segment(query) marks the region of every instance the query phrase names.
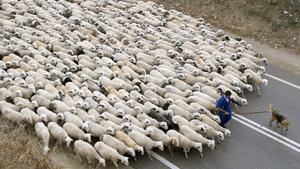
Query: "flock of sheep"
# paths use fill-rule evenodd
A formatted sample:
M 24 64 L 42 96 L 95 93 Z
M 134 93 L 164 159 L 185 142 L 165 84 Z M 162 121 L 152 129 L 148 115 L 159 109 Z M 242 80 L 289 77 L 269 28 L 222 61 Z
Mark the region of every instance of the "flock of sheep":
M 233 39 L 221 30 L 215 30 L 201 18 L 193 18 L 174 10 L 166 10 L 160 5 L 154 3 L 131 0 L 118 1 L 114 0 L 73 0 L 69 1 L 59 0 L 2 0 L 0 10 L 0 87 L 0 109 L 3 118 L 18 123 L 27 123 L 35 126 L 36 133 L 43 140 L 45 154 L 49 151 L 49 140 L 53 139 L 62 145 L 73 148 L 79 158 L 86 157 L 90 163 L 94 158 L 105 167 L 105 160 L 111 160 L 118 167 L 117 160 L 127 166 L 129 156 L 135 159 L 136 153 L 144 154 L 144 150 L 151 159 L 150 150 L 156 148 L 162 151 L 167 147 L 172 154 L 172 147 L 182 147 L 186 157 L 191 148 L 195 148 L 202 154 L 202 145 L 215 149 L 215 144 L 231 134 L 229 130 L 218 125 L 219 117 L 214 114 L 215 102 L 225 90 L 229 90 L 233 93 L 232 98 L 243 105 L 247 105 L 247 101 L 244 97 L 243 90 L 253 91 L 255 85 L 260 96 L 259 86 L 267 85 L 268 81 L 260 76 L 266 71 L 260 63 L 267 64 L 267 60 L 259 53 L 254 52 L 250 44 L 239 38 Z

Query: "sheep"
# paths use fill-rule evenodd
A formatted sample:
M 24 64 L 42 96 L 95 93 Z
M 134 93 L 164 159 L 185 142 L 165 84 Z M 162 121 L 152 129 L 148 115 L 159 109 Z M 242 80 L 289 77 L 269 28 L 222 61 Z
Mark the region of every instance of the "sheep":
M 219 140 L 223 141 L 224 139 L 224 134 L 222 132 L 218 131 L 215 130 L 215 129 L 208 125 L 204 123 L 197 119 L 194 119 L 190 121 L 190 123 L 197 126 L 198 125 L 204 125 L 207 130 L 206 134 L 205 132 L 205 137 L 210 139 L 215 140 L 215 137 L 218 141 Z
M 107 128 L 100 125 L 94 122 L 90 121 L 87 121 L 82 124 L 81 124 L 80 128 L 81 128 L 85 131 L 92 134 L 92 136 L 97 137 L 100 139 L 102 138 L 104 134 L 109 134 L 113 135 L 115 132 L 113 128 L 111 127 L 107 127 Z
M 104 109 L 104 110 L 116 116 L 118 116 L 122 114 L 122 112 L 120 112 L 120 109 L 115 109 L 108 101 L 104 100 L 103 100 L 99 102 L 99 105 L 105 108 Z
M 122 131 L 116 131 L 114 136 L 119 140 L 121 141 L 127 146 L 134 149 L 136 151 L 137 151 L 143 155 L 144 153 L 144 149 L 143 147 L 138 145 L 133 139 L 124 132 Z
M 201 88 L 201 92 L 207 95 L 208 95 L 213 98 L 216 99 L 220 97 L 220 93 L 218 93 L 218 91 L 214 88 L 210 86 L 205 86 Z
M 73 113 L 76 113 L 76 109 L 75 107 L 71 107 L 69 106 L 65 103 L 59 100 L 54 100 L 49 104 L 48 108 L 49 106 L 49 109 L 57 113 L 61 113 L 64 112 L 69 111 Z
M 111 160 L 116 167 L 118 167 L 117 161 L 120 160 L 122 164 L 126 165 L 124 166 L 129 166 L 128 157 L 123 156 L 118 153 L 117 150 L 116 150 L 104 143 L 104 142 L 99 141 L 95 143 L 94 147 L 99 154 L 105 159 L 107 160 Z
M 136 131 L 131 129 L 128 129 L 124 132 L 127 132 L 128 136 L 132 138 L 137 144 L 144 147 L 151 161 L 152 159 L 150 154 L 150 150 L 155 147 L 159 148 L 162 152 L 164 150 L 163 143 L 160 141 L 154 141 L 152 140 L 148 137 Z
M 70 112 L 65 112 L 61 113 L 58 113 L 57 115 L 59 120 L 61 120 L 65 122 L 69 122 L 72 123 L 78 127 L 80 127 L 81 126 L 83 122 L 82 119 L 81 119 L 76 115 Z
M 189 127 L 185 125 L 181 125 L 180 127 L 179 125 L 179 132 L 188 138 L 193 141 L 198 142 L 202 144 L 205 144 L 213 150 L 215 147 L 215 141 L 204 138 L 202 135 L 193 130 Z
M 2 114 L 4 118 L 12 122 L 14 122 L 18 124 L 25 121 L 26 120 L 24 115 L 20 114 L 19 112 L 12 109 L 8 107 L 6 107 L 2 109 Z
M 30 109 L 31 110 L 35 110 L 35 108 L 34 104 L 27 99 L 25 99 L 21 97 L 15 97 L 13 100 L 14 104 L 17 105 L 21 110 L 21 108 L 25 108 L 25 107 Z
M 63 128 L 68 134 L 70 137 L 76 139 L 81 140 L 85 140 L 89 142 L 91 142 L 91 134 L 86 134 L 77 126 L 72 123 L 66 122 L 65 124 L 64 122 Z
M 245 75 L 250 79 L 254 86 L 256 86 L 258 93 L 259 96 L 261 96 L 261 92 L 259 87 L 262 83 L 265 86 L 269 85 L 268 84 L 268 80 L 266 79 L 261 78 L 260 74 L 259 73 L 255 73 L 254 71 L 250 69 L 246 69 L 244 72 Z
M 22 110 L 21 108 L 20 114 L 22 114 L 25 118 L 26 116 L 26 120 L 29 120 L 26 122 L 29 122 L 31 124 L 37 124 L 35 123 L 40 122 L 42 121 L 47 122 L 47 115 L 45 114 L 39 115 L 35 113 L 35 112 L 28 108 L 23 108 Z
M 131 116 L 136 116 L 137 113 L 143 110 L 141 110 L 141 107 L 137 106 L 133 108 L 131 108 L 122 102 L 117 102 L 114 104 L 114 108 L 117 109 L 121 109 L 128 114 L 133 115 Z
M 196 108 L 188 104 L 182 100 L 180 99 L 176 99 L 174 102 L 174 104 L 183 109 L 189 111 L 187 112 L 193 113 L 199 111 L 199 108 Z
M 80 140 L 76 140 L 74 143 L 74 150 L 76 153 L 76 157 L 77 155 L 82 163 L 82 160 L 80 156 L 84 156 L 87 157 L 88 163 L 90 164 L 92 159 L 94 159 L 98 160 L 99 164 L 99 167 L 101 164 L 104 168 L 106 166 L 105 159 L 104 159 L 99 155 L 94 147 L 88 143 L 84 141 Z
M 195 96 L 190 96 L 186 99 L 190 102 L 195 102 L 200 105 L 204 107 L 209 110 L 211 110 L 215 109 L 215 104 L 211 102 L 210 102 L 205 99 L 201 97 Z
M 195 142 L 191 140 L 185 136 L 175 130 L 169 130 L 167 133 L 168 136 L 173 137 L 178 139 L 179 145 L 176 147 L 182 147 L 185 154 L 186 159 L 188 159 L 188 155 L 186 154 L 191 150 L 189 149 L 194 148 L 196 149 L 200 152 L 200 156 L 203 157 L 203 154 L 202 143 Z
M 119 125 L 124 121 L 120 118 L 108 112 L 104 112 L 99 116 L 104 117 L 104 119 L 106 119 L 115 123 Z
M 174 104 L 173 104 L 169 106 L 169 110 L 172 110 L 174 113 L 174 115 L 178 115 L 183 117 L 188 120 L 190 120 L 194 118 L 195 118 L 201 114 L 197 113 L 191 113 L 188 111 Z
M 157 94 L 151 90 L 147 89 L 149 90 L 147 90 L 144 92 L 144 96 L 148 98 L 149 100 L 156 99 L 157 99 L 159 104 L 157 105 L 159 106 L 165 108 L 163 109 L 167 109 L 168 105 L 172 104 L 173 100 L 171 99 L 165 99 Z
M 40 89 L 38 90 L 37 90 L 35 94 L 38 95 L 40 95 L 44 97 L 45 98 L 50 99 L 48 100 L 53 100 L 58 99 L 56 100 L 60 99 L 60 95 L 58 93 L 54 94 L 56 93 L 51 93 L 46 90 Z
M 111 147 L 115 149 L 122 155 L 126 154 L 127 153 L 131 155 L 133 157 L 137 156 L 136 155 L 134 149 L 127 146 L 121 141 L 114 137 L 110 135 L 106 134 L 104 136 L 103 134 L 102 140 L 104 143 Z
M 104 127 L 108 128 L 109 127 L 113 128 L 115 132 L 116 131 L 121 130 L 121 126 L 113 122 L 105 120 L 102 120 L 102 122 L 101 120 L 99 124 Z
M 165 85 L 165 89 L 166 89 L 168 93 L 173 93 L 183 97 L 187 97 L 193 95 L 193 92 L 190 90 L 182 91 L 175 87 L 171 85 L 167 85 L 166 87 Z
M 65 143 L 66 143 L 66 146 L 69 147 L 71 142 L 73 141 L 73 139 L 69 137 L 67 132 L 55 122 L 49 122 L 47 126 L 50 132 L 51 136 L 55 138 L 60 144 Z
M 204 114 L 201 114 L 200 118 L 198 119 L 210 126 L 214 128 L 215 130 L 223 132 L 225 135 L 225 136 L 229 137 L 231 134 L 230 130 L 224 128 L 220 126 L 217 122 L 213 120 L 208 116 Z
M 50 133 L 48 129 L 44 124 L 43 122 L 37 122 L 35 125 L 35 131 L 38 137 L 42 140 L 44 145 L 43 152 L 45 154 L 47 154 L 48 153 L 50 149 L 49 147 Z
M 155 141 L 162 141 L 164 146 L 167 146 L 169 149 L 170 154 L 172 155 L 171 146 L 172 145 L 176 147 L 180 146 L 179 145 L 179 141 L 178 138 L 170 136 L 166 134 L 161 130 L 153 126 L 148 126 L 146 129 L 147 132 L 151 139 L 153 139 Z
M 39 114 L 42 118 L 45 114 L 46 116 L 47 121 L 54 122 L 58 122 L 59 119 L 58 118 L 57 114 L 56 114 L 53 112 L 49 110 L 45 107 L 41 106 L 42 107 L 38 107 L 36 111 L 38 115 Z
M 176 94 L 172 92 L 168 92 L 163 96 L 167 99 L 171 99 L 175 101 L 176 100 L 181 100 L 186 102 L 187 100 L 188 99 L 184 97 Z

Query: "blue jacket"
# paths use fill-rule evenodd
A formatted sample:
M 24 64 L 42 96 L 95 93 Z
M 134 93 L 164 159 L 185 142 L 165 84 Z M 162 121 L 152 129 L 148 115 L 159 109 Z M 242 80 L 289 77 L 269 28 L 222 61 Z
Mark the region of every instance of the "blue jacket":
M 231 103 L 230 98 L 228 102 L 224 95 L 220 97 L 216 102 L 216 107 L 219 108 L 220 108 L 226 111 L 231 114 L 232 112 L 230 105 L 230 101 Z

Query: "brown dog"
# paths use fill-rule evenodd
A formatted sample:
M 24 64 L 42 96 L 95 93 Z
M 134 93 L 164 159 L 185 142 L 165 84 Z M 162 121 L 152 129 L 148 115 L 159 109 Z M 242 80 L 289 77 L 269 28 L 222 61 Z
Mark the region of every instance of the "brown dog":
M 284 128 L 285 128 L 285 132 L 289 131 L 288 130 L 289 123 L 288 119 L 279 113 L 271 107 L 271 104 L 270 106 L 270 110 L 272 113 L 271 119 L 269 123 L 270 127 L 271 126 L 273 121 L 276 121 L 277 126 L 280 127 L 281 131 L 282 133 Z

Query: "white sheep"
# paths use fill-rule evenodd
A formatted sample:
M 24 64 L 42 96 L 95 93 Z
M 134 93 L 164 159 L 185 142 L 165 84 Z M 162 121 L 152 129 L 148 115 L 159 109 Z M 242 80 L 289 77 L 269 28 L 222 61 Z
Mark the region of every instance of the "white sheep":
M 41 106 L 42 107 L 37 108 L 36 113 L 40 115 L 42 118 L 45 114 L 46 116 L 47 121 L 55 122 L 59 122 L 57 121 L 59 120 L 57 114 L 49 110 L 45 107 Z
M 190 120 L 194 118 L 195 118 L 201 114 L 199 113 L 191 113 L 188 111 L 174 104 L 170 105 L 168 109 L 173 111 L 174 115 L 178 115 L 184 117 L 186 119 Z
M 66 143 L 66 146 L 69 147 L 71 142 L 73 141 L 73 139 L 69 137 L 67 132 L 55 122 L 51 122 L 47 124 L 49 125 L 47 126 L 49 130 L 52 137 L 54 137 L 62 146 L 62 143 Z
M 253 70 L 249 69 L 248 69 L 244 71 L 244 74 L 250 79 L 254 86 L 256 86 L 258 93 L 259 96 L 261 96 L 261 92 L 259 86 L 263 84 L 265 86 L 269 85 L 268 84 L 268 80 L 267 79 L 263 79 L 260 75 L 259 73 L 255 73 Z
M 193 141 L 201 143 L 206 145 L 212 149 L 212 151 L 215 147 L 215 141 L 204 138 L 202 135 L 193 130 L 189 127 L 185 125 L 181 125 L 180 127 L 179 125 L 179 132 L 185 136 Z
M 222 132 L 218 131 L 217 131 L 212 127 L 208 125 L 205 123 L 204 123 L 197 119 L 193 119 L 195 120 L 191 120 L 190 123 L 194 125 L 204 125 L 207 130 L 206 134 L 205 132 L 205 137 L 210 139 L 215 140 L 215 139 L 223 141 L 224 139 L 224 134 Z
M 121 141 L 114 137 L 108 134 L 104 134 L 106 135 L 103 135 L 102 140 L 104 143 L 111 147 L 115 149 L 122 155 L 126 154 L 127 153 L 133 157 L 137 156 L 136 155 L 134 149 L 127 146 Z
M 129 129 L 130 131 L 128 132 L 128 136 L 132 138 L 137 144 L 144 147 L 150 159 L 152 160 L 150 153 L 150 150 L 155 147 L 159 148 L 162 152 L 164 150 L 163 143 L 160 141 L 154 141 L 152 140 L 148 137 L 143 134 L 140 133 L 134 130 Z
M 3 117 L 10 121 L 17 123 L 20 123 L 25 121 L 25 116 L 14 110 L 8 107 L 6 107 L 2 109 L 2 113 Z
M 64 112 L 69 111 L 73 113 L 76 113 L 76 109 L 75 107 L 71 107 L 69 106 L 65 103 L 59 100 L 53 100 L 49 105 L 49 109 L 50 109 L 57 113 L 61 113 Z
M 117 150 L 114 149 L 103 142 L 99 141 L 97 142 L 96 142 L 94 146 L 96 150 L 103 158 L 107 160 L 111 160 L 116 167 L 118 167 L 117 161 L 120 160 L 122 164 L 126 165 L 124 166 L 129 166 L 128 157 L 123 156 L 118 153 Z
M 104 134 L 112 134 L 113 136 L 114 132 L 114 129 L 111 127 L 107 127 L 107 128 L 100 125 L 94 122 L 90 121 L 87 121 L 83 123 L 80 128 L 81 128 L 85 131 L 92 134 L 92 136 L 97 137 L 100 139 L 102 138 Z
M 148 131 L 148 136 L 155 141 L 162 141 L 164 146 L 168 147 L 169 149 L 170 154 L 172 154 L 171 147 L 172 146 L 179 147 L 179 141 L 177 137 L 170 136 L 165 133 L 161 130 L 153 126 L 148 126 L 146 129 L 147 133 Z
M 204 114 L 202 114 L 199 119 L 200 120 L 205 123 L 214 128 L 215 130 L 223 132 L 225 135 L 225 136 L 229 137 L 231 134 L 230 130 L 226 129 L 222 127 L 215 121 L 211 119 L 211 118 Z
M 93 146 L 86 142 L 81 140 L 78 140 L 74 142 L 74 150 L 82 163 L 82 160 L 80 156 L 85 156 L 87 159 L 89 164 L 90 162 L 91 164 L 91 160 L 94 159 L 98 160 L 100 166 L 101 164 L 104 168 L 106 166 L 105 159 L 102 158 L 97 152 Z
M 42 122 L 40 121 L 46 122 L 48 121 L 47 118 L 46 114 L 39 115 L 35 113 L 35 112 L 28 108 L 23 108 L 22 110 L 21 108 L 20 114 L 22 114 L 25 118 L 26 116 L 26 120 L 29 120 L 26 122 L 29 122 L 31 124 L 36 124 L 38 122 Z
M 43 141 L 44 146 L 43 150 L 44 154 L 47 154 L 50 149 L 49 147 L 50 133 L 48 129 L 44 124 L 43 122 L 39 122 L 35 124 L 35 132 L 36 132 L 38 137 Z
M 144 153 L 144 149 L 143 147 L 138 145 L 135 141 L 124 132 L 122 131 L 116 131 L 114 136 L 119 140 L 123 142 L 123 143 L 129 147 L 135 149 L 133 150 L 137 151 L 143 155 Z
M 175 130 L 169 130 L 167 133 L 168 136 L 177 138 L 179 142 L 179 143 L 178 147 L 182 147 L 185 154 L 186 159 L 188 159 L 188 155 L 186 154 L 191 150 L 189 149 L 193 148 L 197 149 L 200 153 L 201 158 L 203 155 L 203 151 L 202 144 L 200 143 L 195 142 L 191 140 L 185 136 Z
M 80 127 L 81 126 L 83 122 L 82 119 L 81 119 L 76 115 L 70 112 L 65 112 L 61 113 L 58 113 L 57 115 L 59 120 L 61 120 L 65 122 L 69 122 L 72 123 L 78 127 Z
M 87 142 L 91 142 L 91 134 L 86 134 L 78 127 L 72 123 L 66 122 L 65 124 L 64 122 L 63 128 L 68 134 L 70 137 L 75 139 L 89 141 Z

